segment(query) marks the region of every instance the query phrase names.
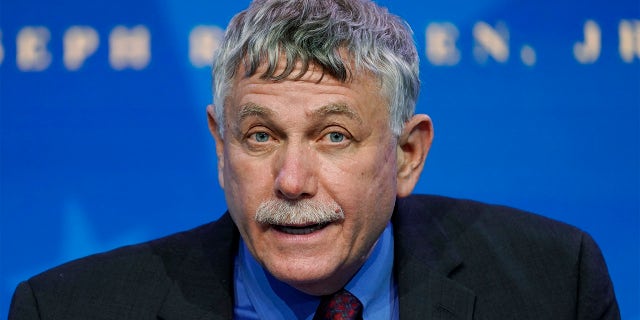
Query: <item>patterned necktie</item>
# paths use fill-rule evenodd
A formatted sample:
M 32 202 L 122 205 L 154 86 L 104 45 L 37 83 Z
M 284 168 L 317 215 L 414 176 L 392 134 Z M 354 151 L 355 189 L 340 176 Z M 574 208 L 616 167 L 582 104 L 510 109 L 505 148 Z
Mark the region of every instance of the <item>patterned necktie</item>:
M 324 296 L 323 297 L 317 309 L 313 320 L 361 320 L 363 307 L 361 302 L 353 295 L 349 291 L 342 289 L 332 295 Z

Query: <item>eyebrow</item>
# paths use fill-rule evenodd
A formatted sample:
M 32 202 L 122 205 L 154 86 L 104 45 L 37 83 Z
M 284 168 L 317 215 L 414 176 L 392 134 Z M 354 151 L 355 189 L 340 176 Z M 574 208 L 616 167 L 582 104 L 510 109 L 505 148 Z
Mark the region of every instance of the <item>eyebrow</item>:
M 325 117 L 331 115 L 344 115 L 351 119 L 358 121 L 359 123 L 363 123 L 361 117 L 349 107 L 343 104 L 330 104 L 321 107 L 318 109 L 312 112 L 312 116 L 315 118 L 321 117 Z
M 266 108 L 253 103 L 247 103 L 240 108 L 239 115 L 239 121 L 241 122 L 247 118 L 252 116 L 265 117 L 273 117 L 273 112 Z

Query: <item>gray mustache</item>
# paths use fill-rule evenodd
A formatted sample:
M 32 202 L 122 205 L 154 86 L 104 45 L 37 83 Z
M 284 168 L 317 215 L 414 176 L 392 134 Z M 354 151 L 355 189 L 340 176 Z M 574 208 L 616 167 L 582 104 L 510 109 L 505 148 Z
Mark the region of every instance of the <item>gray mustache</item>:
M 260 204 L 255 213 L 255 220 L 259 223 L 277 225 L 293 225 L 316 224 L 326 223 L 344 219 L 344 213 L 341 207 L 335 202 L 326 203 L 312 200 L 299 200 L 295 201 L 275 200 L 269 200 Z

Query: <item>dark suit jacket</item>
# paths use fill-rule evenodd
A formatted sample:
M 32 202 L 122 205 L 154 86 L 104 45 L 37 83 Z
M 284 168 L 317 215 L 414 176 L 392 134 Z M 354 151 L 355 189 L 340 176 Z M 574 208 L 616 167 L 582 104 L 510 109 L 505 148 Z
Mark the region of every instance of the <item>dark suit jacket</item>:
M 398 286 L 401 319 L 620 319 L 619 312 L 611 282 L 600 250 L 589 236 L 573 227 L 538 216 L 503 207 L 430 196 L 413 196 L 398 200 L 393 217 L 395 240 L 395 273 Z M 219 221 L 161 239 L 92 256 L 71 262 L 38 275 L 19 285 L 12 301 L 9 319 L 231 319 L 233 315 L 233 263 L 239 239 L 238 231 L 226 213 Z

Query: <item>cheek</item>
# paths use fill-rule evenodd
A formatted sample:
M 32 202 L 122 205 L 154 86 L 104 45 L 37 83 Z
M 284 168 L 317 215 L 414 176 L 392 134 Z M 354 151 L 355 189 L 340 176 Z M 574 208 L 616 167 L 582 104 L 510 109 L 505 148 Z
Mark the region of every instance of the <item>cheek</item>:
M 238 227 L 246 229 L 252 224 L 248 223 L 253 219 L 253 215 L 260 202 L 266 198 L 261 192 L 261 190 L 270 190 L 265 183 L 266 179 L 262 176 L 270 172 L 261 168 L 256 169 L 257 165 L 255 161 L 249 161 L 243 158 L 243 155 L 233 151 L 233 147 L 228 147 L 229 152 L 225 153 L 225 160 L 223 172 L 225 185 L 224 191 L 227 205 Z
M 268 190 L 268 187 L 257 182 L 265 180 L 257 175 L 264 174 L 266 170 L 260 170 L 256 171 L 252 169 L 252 163 L 247 161 L 242 161 L 238 157 L 234 158 L 227 155 L 224 170 L 225 187 L 224 192 L 227 206 L 233 220 L 250 251 L 254 253 L 265 251 L 264 243 L 261 239 L 263 233 L 259 226 L 254 221 L 254 215 L 257 208 L 261 202 L 265 197 L 262 190 Z
M 234 144 L 230 144 L 226 147 L 224 169 L 224 174 L 225 186 L 230 185 L 229 191 L 245 193 L 251 190 L 252 198 L 261 196 L 255 191 L 264 189 L 264 185 L 268 180 L 271 175 L 270 159 L 257 159 L 246 154 L 242 149 L 242 147 Z
M 386 211 L 391 211 L 396 195 L 396 157 L 395 146 L 391 145 L 384 148 L 375 148 L 363 149 L 356 155 L 348 159 L 341 159 L 337 163 L 331 162 L 322 166 L 322 174 L 326 175 L 327 187 L 332 196 L 343 208 L 347 212 L 359 212 L 358 216 L 364 220 L 377 219 L 378 215 L 385 215 Z
M 362 167 L 368 170 L 362 170 L 360 180 L 366 184 L 363 188 L 367 191 L 366 198 L 370 201 L 362 203 L 369 203 L 373 206 L 371 209 L 372 214 L 381 215 L 385 216 L 386 211 L 391 211 L 388 206 L 392 207 L 395 202 L 396 190 L 396 164 L 395 147 L 390 146 L 377 152 L 378 157 L 369 157 L 368 165 Z
M 395 150 L 391 145 L 384 148 L 371 148 L 371 150 L 358 157 L 351 166 L 353 183 L 367 186 L 361 192 L 380 190 L 381 189 L 387 192 L 395 193 L 395 190 L 390 190 L 390 184 L 396 180 L 396 155 Z

